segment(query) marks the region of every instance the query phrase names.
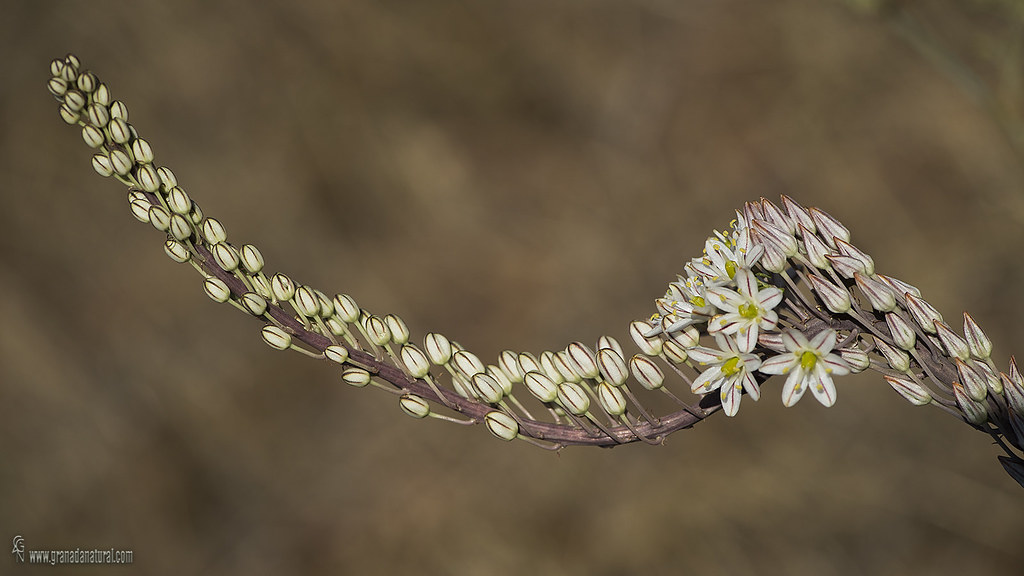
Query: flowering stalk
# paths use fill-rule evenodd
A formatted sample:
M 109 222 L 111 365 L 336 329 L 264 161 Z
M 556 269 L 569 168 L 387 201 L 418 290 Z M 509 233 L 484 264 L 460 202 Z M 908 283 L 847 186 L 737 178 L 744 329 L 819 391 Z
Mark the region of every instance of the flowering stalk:
M 52 61 L 48 88 L 60 103 L 60 116 L 69 124 L 81 127 L 83 139 L 94 150 L 93 169 L 126 185 L 131 214 L 166 234 L 165 251 L 176 262 L 189 264 L 202 275 L 205 293 L 262 321 L 262 338 L 274 349 L 292 350 L 339 365 L 342 381 L 356 387 L 372 386 L 394 394 L 402 411 L 416 418 L 432 417 L 464 424 L 482 423 L 502 440 L 521 439 L 552 450 L 569 445 L 613 445 L 638 441 L 661 443 L 669 433 L 694 425 L 719 410 L 735 417 L 744 395 L 757 402 L 770 375 L 785 376 L 781 397 L 786 407 L 794 404 L 808 391 L 826 407 L 837 401 L 834 377 L 873 368 L 900 395 L 916 405 L 933 405 L 990 434 L 1007 455 L 999 457 L 1006 470 L 1024 487 L 1024 382 L 1012 358 L 1007 373 L 1000 373 L 991 359 L 992 343 L 970 316 L 964 313 L 964 336 L 957 334 L 911 284 L 875 272 L 873 259 L 850 243 L 850 231 L 832 216 L 783 196 L 781 206 L 764 199 L 744 205 L 726 232 L 716 232 L 706 241 L 703 255 L 690 261 L 655 305 L 655 315 L 629 324 L 629 334 L 640 353 L 627 354 L 616 339 L 603 335 L 593 347 L 575 341 L 561 350 L 538 353 L 503 351 L 492 365 L 439 333 L 426 334 L 420 346 L 412 342 L 409 328 L 397 315 L 367 312 L 348 294 L 329 295 L 280 273 L 265 272 L 263 256 L 254 245 L 230 243 L 223 224 L 204 214 L 168 168 L 155 164 L 153 150 L 128 121 L 128 110 L 93 73 L 84 70 L 74 55 Z M 667 375 L 700 397 L 683 401 L 669 386 Z

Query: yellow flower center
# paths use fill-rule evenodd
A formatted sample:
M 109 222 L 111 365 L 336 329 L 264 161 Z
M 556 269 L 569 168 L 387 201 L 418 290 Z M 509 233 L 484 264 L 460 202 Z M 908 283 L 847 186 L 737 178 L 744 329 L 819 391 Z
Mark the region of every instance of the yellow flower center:
M 759 311 L 758 307 L 756 305 L 748 303 L 743 303 L 738 308 L 738 314 L 742 317 L 746 319 L 754 319 L 758 317 Z
M 815 367 L 818 357 L 814 352 L 810 351 L 806 351 L 801 354 L 800 359 L 800 363 L 802 368 L 806 371 L 810 371 Z
M 695 297 L 691 299 L 691 303 L 695 306 L 699 308 L 702 308 L 706 306 L 706 303 L 703 297 L 695 296 Z
M 734 279 L 736 272 L 736 263 L 730 260 L 725 262 L 725 269 L 730 279 Z
M 727 376 L 731 376 L 737 373 L 741 370 L 738 357 L 733 357 L 726 361 L 722 366 L 721 371 L 723 375 Z

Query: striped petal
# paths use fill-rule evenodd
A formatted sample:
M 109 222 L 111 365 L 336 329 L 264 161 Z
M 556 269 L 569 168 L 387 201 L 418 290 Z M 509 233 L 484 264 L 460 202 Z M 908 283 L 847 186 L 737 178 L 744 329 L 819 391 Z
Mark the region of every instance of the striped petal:
M 815 366 L 814 372 L 809 379 L 808 384 L 815 396 L 821 404 L 827 407 L 831 407 L 836 402 L 836 390 L 832 379 L 826 372 L 824 367 L 820 363 Z
M 782 399 L 783 403 L 786 407 L 790 407 L 796 404 L 802 396 L 806 390 L 804 383 L 804 371 L 798 368 L 791 373 L 787 379 L 782 392 Z
M 723 386 L 720 393 L 720 397 L 723 409 L 727 416 L 735 416 L 738 412 L 742 396 L 743 386 L 740 382 L 732 381 Z

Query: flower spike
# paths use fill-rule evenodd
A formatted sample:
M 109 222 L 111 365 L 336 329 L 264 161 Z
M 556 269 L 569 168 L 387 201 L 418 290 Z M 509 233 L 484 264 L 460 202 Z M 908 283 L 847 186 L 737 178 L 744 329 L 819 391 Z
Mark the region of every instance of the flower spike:
M 268 272 L 261 252 L 254 245 L 230 241 L 221 221 L 206 215 L 170 168 L 156 164 L 154 147 L 129 120 L 128 105 L 113 98 L 110 88 L 71 55 L 51 61 L 46 89 L 58 102 L 57 113 L 85 141 L 93 170 L 126 185 L 131 216 L 157 230 L 168 257 L 198 272 L 206 295 L 261 322 L 261 338 L 276 350 L 293 350 L 336 366 L 346 385 L 385 391 L 397 397 L 401 411 L 416 418 L 482 425 L 504 442 L 519 439 L 551 450 L 574 444 L 608 446 L 637 441 L 660 443 L 668 434 L 694 425 L 718 411 L 736 417 L 744 394 L 757 401 L 773 375 L 780 375 L 782 404 L 792 407 L 809 390 L 823 406 L 834 406 L 838 396 L 836 377 L 873 368 L 902 397 L 914 405 L 934 405 L 988 433 L 1007 454 L 999 461 L 1024 486 L 1024 380 L 1012 358 L 1007 373 L 1000 373 L 992 359 L 993 343 L 970 314 L 964 313 L 964 336 L 957 335 L 911 283 L 875 272 L 882 264 L 852 243 L 849 229 L 830 214 L 783 195 L 780 204 L 763 199 L 745 204 L 726 229 L 709 234 L 699 255 L 681 264 L 681 272 L 654 301 L 651 316 L 633 321 L 627 330 L 639 354 L 624 350 L 616 339 L 602 335 L 594 348 L 581 342 L 539 353 L 503 351 L 490 363 L 439 333 L 427 333 L 418 348 L 411 330 L 396 314 L 365 311 L 346 293 L 330 297 L 315 287 L 297 283 L 288 274 Z M 646 403 L 652 392 L 670 397 L 671 407 Z M 690 391 L 699 397 L 691 404 L 672 391 Z

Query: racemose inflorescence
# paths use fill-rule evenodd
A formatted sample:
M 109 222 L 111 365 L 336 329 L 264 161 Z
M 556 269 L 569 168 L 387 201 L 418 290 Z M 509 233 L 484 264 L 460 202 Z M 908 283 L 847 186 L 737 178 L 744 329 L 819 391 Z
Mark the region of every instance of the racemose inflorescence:
M 372 386 L 394 394 L 403 412 L 418 418 L 432 417 L 467 424 L 482 423 L 501 440 L 521 439 L 554 450 L 569 445 L 613 445 L 638 441 L 654 443 L 719 411 L 735 417 L 745 396 L 756 402 L 770 376 L 780 376 L 782 402 L 790 407 L 808 393 L 825 406 L 837 402 L 836 377 L 872 369 L 911 404 L 936 406 L 991 436 L 1006 454 L 999 459 L 1013 478 L 1024 486 L 1024 381 L 1012 358 L 1005 373 L 991 359 L 992 342 L 966 312 L 960 335 L 913 285 L 875 271 L 875 260 L 852 244 L 850 231 L 830 214 L 783 196 L 779 204 L 762 198 L 739 209 L 727 229 L 708 238 L 701 255 L 689 261 L 660 298 L 651 317 L 631 323 L 627 331 L 638 352 L 629 354 L 615 338 L 603 335 L 593 346 L 575 341 L 562 349 L 534 353 L 505 350 L 490 364 L 442 334 L 429 333 L 415 343 L 405 322 L 393 314 L 378 315 L 361 308 L 349 294 L 332 295 L 267 270 L 256 246 L 231 242 L 222 223 L 205 215 L 168 168 L 156 164 L 152 147 L 128 121 L 128 110 L 93 73 L 85 70 L 74 55 L 52 61 L 48 88 L 60 103 L 60 117 L 81 129 L 83 139 L 94 150 L 93 169 L 126 185 L 132 215 L 165 234 L 165 252 L 174 262 L 187 263 L 202 275 L 204 291 L 215 301 L 228 304 L 262 321 L 262 338 L 275 349 L 296 351 L 339 366 L 342 381 L 357 387 Z M 681 387 L 697 396 L 690 403 L 675 393 Z

